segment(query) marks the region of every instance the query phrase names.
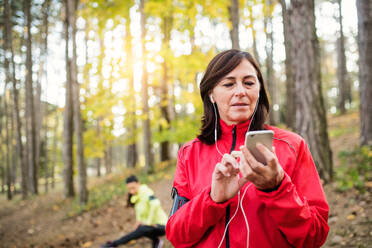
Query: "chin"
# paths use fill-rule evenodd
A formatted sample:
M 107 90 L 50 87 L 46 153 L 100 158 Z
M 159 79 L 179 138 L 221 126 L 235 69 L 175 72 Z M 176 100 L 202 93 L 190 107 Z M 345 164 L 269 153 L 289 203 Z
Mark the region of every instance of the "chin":
M 233 118 L 232 117 L 231 122 L 236 124 L 243 123 L 249 120 L 250 119 L 246 117 L 250 115 L 246 115 L 244 116 L 243 116 L 239 118 Z

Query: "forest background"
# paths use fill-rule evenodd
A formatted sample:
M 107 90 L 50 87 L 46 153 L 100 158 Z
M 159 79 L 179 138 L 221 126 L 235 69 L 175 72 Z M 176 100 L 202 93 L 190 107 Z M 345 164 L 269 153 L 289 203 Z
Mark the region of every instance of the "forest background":
M 335 193 L 357 192 L 367 199 L 372 187 L 372 58 L 372 11 L 372 3 L 367 0 L 279 0 L 190 0 L 111 0 L 107 1 L 73 0 L 0 0 L 0 157 L 1 197 L 13 203 L 4 214 L 28 201 L 41 202 L 44 195 L 57 195 L 61 205 L 68 205 L 67 216 L 72 217 L 97 209 L 126 190 L 119 182 L 127 175 L 135 172 L 148 182 L 164 177 L 169 179 L 174 171 L 176 154 L 180 146 L 197 135 L 199 131 L 202 108 L 198 85 L 208 62 L 219 52 L 232 48 L 251 52 L 262 67 L 271 103 L 270 123 L 299 133 L 307 140 L 323 183 L 333 185 Z M 336 137 L 353 134 L 340 145 L 332 152 L 332 142 Z M 338 120 L 350 124 L 331 129 L 329 124 Z M 366 219 L 367 230 L 371 229 L 372 220 Z M 357 214 L 354 210 L 347 218 L 354 219 Z M 342 243 L 342 238 L 336 238 L 335 243 Z M 171 192 L 169 187 L 160 190 Z M 365 202 L 370 208 L 371 200 Z M 0 236 L 3 230 L 0 221 Z

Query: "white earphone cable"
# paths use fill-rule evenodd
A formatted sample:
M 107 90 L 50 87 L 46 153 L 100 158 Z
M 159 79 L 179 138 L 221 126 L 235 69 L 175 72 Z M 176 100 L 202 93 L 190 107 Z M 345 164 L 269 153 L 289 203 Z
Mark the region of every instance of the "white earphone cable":
M 212 102 L 213 107 L 215 115 L 215 127 L 214 132 L 215 144 L 217 152 L 223 157 L 223 155 L 220 151 L 217 144 L 217 121 L 218 121 L 216 108 L 214 103 Z
M 218 247 L 219 248 L 220 248 L 224 240 L 227 230 L 228 227 L 231 221 L 233 220 L 237 213 L 239 209 L 240 197 L 240 190 L 238 193 L 238 204 L 233 216 L 230 219 L 225 228 L 223 236 Z

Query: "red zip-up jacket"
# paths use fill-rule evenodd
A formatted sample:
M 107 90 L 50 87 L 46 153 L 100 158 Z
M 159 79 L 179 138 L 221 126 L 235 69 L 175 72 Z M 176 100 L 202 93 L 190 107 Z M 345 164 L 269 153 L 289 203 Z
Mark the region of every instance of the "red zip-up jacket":
M 283 181 L 278 189 L 268 193 L 259 190 L 249 182 L 240 190 L 242 196 L 245 189 L 249 187 L 244 197 L 242 205 L 249 224 L 249 248 L 282 247 L 319 247 L 325 242 L 329 229 L 327 222 L 329 209 L 320 180 L 309 150 L 305 142 L 299 135 L 271 126 L 265 126 L 265 129 L 274 130 L 274 139 L 273 144 L 279 163 L 285 171 Z M 217 151 L 215 145 L 207 145 L 195 138 L 183 146 L 179 151 L 176 171 L 173 185 L 177 190 L 179 195 L 190 200 L 169 218 L 166 227 L 166 236 L 175 247 L 200 247 L 213 248 L 218 247 L 223 237 L 226 225 L 235 212 L 238 204 L 238 195 L 224 203 L 215 203 L 210 197 L 212 173 L 216 164 L 221 161 L 221 156 Z M 249 122 L 230 126 L 221 121 L 222 136 L 217 142 L 219 150 L 223 153 L 230 153 L 231 149 L 238 150 L 240 146 L 244 144 L 245 134 L 248 128 Z M 241 208 L 229 225 L 221 247 L 247 247 L 247 231 L 246 224 Z

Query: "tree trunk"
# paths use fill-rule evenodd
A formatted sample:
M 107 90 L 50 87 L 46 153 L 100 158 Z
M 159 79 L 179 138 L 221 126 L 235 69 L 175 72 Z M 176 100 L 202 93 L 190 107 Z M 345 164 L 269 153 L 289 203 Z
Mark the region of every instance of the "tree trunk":
M 359 58 L 359 79 L 360 101 L 360 120 L 361 124 L 360 131 L 360 141 L 361 145 L 367 145 L 372 147 L 372 55 L 371 57 L 372 51 L 372 2 L 369 0 L 357 0 L 356 4 L 357 8 L 358 18 L 358 36 Z
M 30 14 L 31 6 L 31 0 L 25 0 L 25 16 L 27 24 L 26 31 L 27 36 L 26 43 L 27 50 L 26 57 L 26 121 L 28 157 L 29 180 L 29 184 L 30 190 L 33 194 L 38 194 L 38 168 L 36 162 L 36 125 L 34 103 L 33 89 L 32 72 L 32 48 L 31 25 L 31 12 Z
M 146 27 L 145 29 L 146 20 L 145 9 L 144 11 L 145 0 L 140 0 L 140 4 L 139 8 L 140 12 L 141 30 L 142 55 L 143 66 L 142 81 L 142 90 L 143 112 L 143 131 L 144 145 L 145 165 L 145 169 L 147 173 L 154 173 L 153 163 L 154 165 L 153 157 L 151 140 L 152 140 L 151 132 L 150 117 L 150 112 L 148 102 L 149 97 L 148 94 L 148 85 L 147 58 L 147 54 L 145 45 L 146 43 Z
M 128 112 L 128 116 L 130 123 L 128 128 L 129 138 L 129 144 L 127 148 L 127 158 L 126 163 L 127 167 L 131 168 L 135 168 L 138 160 L 137 141 L 137 129 L 136 106 L 136 102 L 134 84 L 133 70 L 132 37 L 130 31 L 130 23 L 129 8 L 128 8 L 125 33 L 126 33 L 126 48 L 125 46 L 127 57 L 127 67 L 129 74 L 130 89 L 129 90 L 130 104 L 130 108 Z
M 277 125 L 279 122 L 279 111 L 274 109 L 274 105 L 278 104 L 278 100 L 277 94 L 278 90 L 275 81 L 275 77 L 273 67 L 273 50 L 274 46 L 273 33 L 273 25 L 272 21 L 273 17 L 272 14 L 274 6 L 272 0 L 266 0 L 265 4 L 264 13 L 265 17 L 264 18 L 264 23 L 266 38 L 265 51 L 266 49 L 266 79 L 270 97 L 271 101 L 270 122 L 271 125 Z
M 309 144 L 312 155 L 321 177 L 327 182 L 331 181 L 333 176 L 332 153 L 330 147 L 328 136 L 326 115 L 322 93 L 321 83 L 319 47 L 315 26 L 314 0 L 291 0 L 291 7 L 290 21 L 291 25 L 291 34 L 297 34 L 292 36 L 292 53 L 296 94 L 297 95 L 296 102 L 297 106 L 296 113 L 296 130 Z
M 63 147 L 64 175 L 64 193 L 65 197 L 73 197 L 75 194 L 74 190 L 73 175 L 73 110 L 72 89 L 71 66 L 71 62 L 69 56 L 69 31 L 70 27 L 69 18 L 69 7 L 68 0 L 64 0 L 65 14 L 65 18 L 64 22 L 65 28 L 65 44 L 66 72 L 66 94 L 65 101 L 64 118 Z
M 45 94 L 47 93 L 48 79 L 47 69 L 46 69 L 48 62 L 47 64 L 48 52 L 48 25 L 49 25 L 48 21 L 50 2 L 50 0 L 45 0 L 43 4 L 43 18 L 44 36 L 45 34 L 44 41 L 43 53 L 45 66 L 44 69 L 44 76 L 46 84 L 45 87 Z M 44 144 L 45 150 L 44 161 L 44 165 L 45 187 L 45 192 L 48 192 L 48 188 L 49 186 L 48 182 L 49 174 L 49 160 L 48 153 L 49 155 L 48 148 L 48 135 L 47 137 L 48 129 L 48 104 L 49 103 L 45 102 L 44 113 Z
M 255 20 L 253 16 L 253 6 L 251 5 L 248 6 L 249 13 L 250 27 L 252 32 L 252 36 L 253 44 L 252 46 L 253 54 L 255 58 L 258 63 L 259 65 L 260 63 L 260 58 L 258 53 L 257 44 L 256 31 L 254 27 L 254 24 Z M 249 3 L 250 5 L 250 0 Z
M 12 41 L 12 22 L 10 21 L 11 11 L 8 0 L 5 0 L 4 3 L 4 35 L 5 39 L 4 46 L 5 46 L 4 50 L 11 52 L 11 67 L 8 68 L 11 70 L 11 79 L 13 86 L 13 104 L 16 128 L 17 150 L 20 163 L 21 173 L 21 181 L 22 199 L 26 199 L 28 192 L 27 169 L 27 165 L 25 159 L 22 140 L 21 125 L 20 115 L 19 112 L 20 112 L 18 100 L 18 90 L 16 86 L 15 68 L 14 55 Z
M 286 57 L 285 63 L 286 77 L 286 95 L 285 120 L 287 127 L 293 130 L 295 129 L 295 120 L 296 106 L 295 102 L 296 102 L 295 88 L 293 71 L 293 67 L 291 53 L 292 47 L 290 33 L 291 28 L 290 27 L 290 20 L 288 11 L 285 0 L 279 0 L 282 8 L 283 23 L 284 37 L 284 41 Z
M 232 44 L 232 49 L 240 49 L 239 42 L 239 1 L 237 0 L 230 0 L 230 3 L 228 7 L 229 15 L 229 19 L 231 24 L 230 35 L 231 40 Z
M 2 167 L 0 167 L 1 179 L 1 193 L 4 194 L 5 192 L 5 175 L 4 168 Z M 3 162 L 2 164 L 4 164 Z
M 5 148 L 6 152 L 5 153 L 6 159 L 5 164 L 6 162 L 5 171 L 6 178 L 7 192 L 7 199 L 10 200 L 12 199 L 11 184 L 11 178 L 10 157 L 10 134 L 9 136 L 10 130 L 9 125 L 8 120 L 9 122 L 9 117 L 8 102 L 7 96 L 10 92 L 7 92 L 7 82 L 9 82 L 10 78 L 9 77 L 9 68 L 6 70 L 8 71 L 7 76 L 6 82 L 4 86 L 4 111 L 3 111 L 5 119 L 5 127 L 4 125 L 5 133 Z M 9 67 L 9 65 L 5 59 L 5 68 Z
M 338 0 L 339 10 L 339 16 L 338 20 L 340 28 L 339 33 L 339 37 L 337 41 L 337 64 L 338 62 L 337 69 L 337 75 L 339 91 L 338 100 L 338 108 L 341 114 L 345 114 L 346 110 L 345 106 L 346 102 L 351 103 L 351 89 L 346 66 L 345 45 L 345 40 L 343 30 L 342 17 L 341 0 Z
M 106 149 L 104 153 L 105 169 L 106 167 L 106 174 L 110 174 L 112 171 L 112 146 L 110 142 L 109 142 L 105 145 Z
M 15 195 L 17 192 L 17 187 L 16 189 L 17 183 L 18 167 L 20 167 L 19 164 L 20 160 L 18 157 L 19 152 L 17 143 L 13 141 L 16 141 L 15 134 L 15 129 L 16 131 L 15 124 L 15 113 L 13 112 L 10 113 L 11 118 L 10 121 L 11 121 L 10 130 L 10 135 L 12 160 L 11 177 L 11 184 L 13 185 L 14 189 L 13 191 Z M 14 109 L 14 104 L 11 103 L 11 100 L 9 100 L 10 104 L 12 104 L 12 107 L 9 109 Z
M 41 162 L 40 158 L 41 150 L 41 135 L 42 119 L 43 115 L 42 111 L 43 111 L 41 104 L 41 83 L 43 71 L 44 64 L 42 59 L 40 59 L 39 64 L 39 68 L 38 77 L 35 83 L 36 83 L 36 96 L 34 97 L 35 115 L 35 140 L 36 144 L 35 149 L 35 163 L 37 166 L 37 168 L 41 168 Z
M 52 179 L 51 186 L 53 190 L 55 187 L 55 169 L 57 161 L 57 150 L 58 132 L 58 128 L 59 122 L 58 113 L 55 112 L 56 117 L 55 120 L 54 132 L 53 141 L 53 159 L 51 167 L 51 181 Z
M 68 0 L 69 21 L 71 28 L 72 49 L 71 72 L 73 108 L 74 131 L 76 135 L 76 149 L 77 153 L 76 155 L 78 171 L 78 182 L 79 200 L 80 204 L 85 204 L 88 200 L 87 180 L 87 176 L 86 167 L 84 159 L 84 153 L 83 130 L 83 126 L 80 108 L 80 95 L 79 91 L 80 89 L 79 84 L 77 80 L 77 69 L 76 34 L 76 13 L 79 0 Z
M 169 102 L 168 83 L 168 66 L 167 62 L 168 60 L 167 55 L 170 50 L 170 46 L 171 32 L 173 24 L 173 16 L 165 16 L 162 18 L 163 46 L 163 51 L 164 51 L 162 67 L 163 67 L 163 77 L 161 85 L 161 90 L 160 105 L 161 113 L 164 125 L 160 124 L 160 131 L 167 130 L 170 128 L 170 121 L 169 106 L 170 100 Z M 169 142 L 170 141 L 166 140 L 161 142 L 160 147 L 161 148 L 160 155 L 160 161 L 168 161 L 170 158 Z

